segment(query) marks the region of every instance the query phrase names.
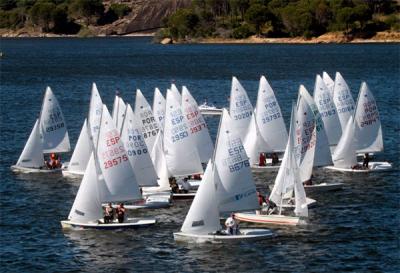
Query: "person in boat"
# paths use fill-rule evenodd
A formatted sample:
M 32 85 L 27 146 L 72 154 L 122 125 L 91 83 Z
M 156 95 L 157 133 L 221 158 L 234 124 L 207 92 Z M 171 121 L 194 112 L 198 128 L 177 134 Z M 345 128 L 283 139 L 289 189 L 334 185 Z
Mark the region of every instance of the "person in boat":
M 368 165 L 369 165 L 370 158 L 368 153 L 365 153 L 363 157 L 363 167 L 367 169 L 368 169 Z
M 275 152 L 273 153 L 272 154 L 272 158 L 271 156 L 272 160 L 272 165 L 274 165 L 279 164 L 279 160 L 278 156 Z
M 351 169 L 356 170 L 362 169 L 362 167 L 358 164 L 354 165 L 351 167 Z
M 125 210 L 123 202 L 122 204 L 121 202 L 117 208 L 116 215 L 117 213 L 117 218 L 119 223 L 123 223 L 125 218 Z
M 259 166 L 266 166 L 266 157 L 265 153 L 260 153 L 259 160 Z
M 169 183 L 171 188 L 172 193 L 179 193 L 179 187 L 177 183 L 175 178 L 174 177 L 170 177 L 169 179 Z
M 192 177 L 193 180 L 201 180 L 201 175 L 199 174 L 194 174 Z
M 257 190 L 257 194 L 258 202 L 261 209 L 266 203 L 266 200 L 262 194 L 258 191 Z M 261 211 L 260 210 L 256 210 L 256 214 L 261 214 Z
M 188 182 L 188 178 L 186 177 L 184 178 L 179 180 L 178 182 L 179 192 L 182 193 L 188 193 L 191 187 L 190 183 Z
M 104 216 L 104 223 L 111 223 L 114 219 L 114 208 L 113 208 L 111 203 L 110 202 L 106 208 L 105 207 Z
M 226 233 L 229 235 L 238 235 L 239 233 L 239 225 L 235 217 L 234 213 L 231 213 L 230 217 L 227 218 L 225 222 L 226 229 Z
M 268 197 L 266 200 L 267 205 L 266 212 L 269 215 L 273 214 L 276 210 L 277 208 L 276 204 L 271 200 Z
M 303 185 L 312 185 L 313 184 L 312 179 L 313 179 L 313 175 L 311 175 L 311 177 L 307 180 L 303 182 Z

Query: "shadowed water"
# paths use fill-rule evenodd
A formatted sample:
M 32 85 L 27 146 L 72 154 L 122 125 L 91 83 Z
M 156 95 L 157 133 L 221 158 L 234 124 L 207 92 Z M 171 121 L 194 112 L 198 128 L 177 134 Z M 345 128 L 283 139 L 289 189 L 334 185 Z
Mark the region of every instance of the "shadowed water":
M 395 272 L 400 270 L 399 237 L 399 152 L 400 114 L 399 45 L 179 45 L 162 46 L 150 43 L 148 38 L 106 38 L 98 39 L 3 39 L 0 47 L 5 56 L 0 60 L 1 70 L 0 186 L 1 218 L 0 257 L 2 272 L 44 272 L 48 271 L 67 272 L 83 271 L 140 272 L 158 271 L 167 272 L 267 272 L 290 272 L 375 271 Z M 119 89 L 125 101 L 133 104 L 135 89 L 140 88 L 151 104 L 154 87 L 158 86 L 164 92 L 173 79 L 179 85 L 186 85 L 199 102 L 206 98 L 219 106 L 226 106 L 232 74 L 237 76 L 248 92 L 250 98 L 255 106 L 259 76 L 264 73 L 274 89 L 288 125 L 291 101 L 296 100 L 299 84 L 304 84 L 312 94 L 315 74 L 324 70 L 334 77 L 334 71 L 340 71 L 348 83 L 356 100 L 362 79 L 367 82 L 377 101 L 382 121 L 385 152 L 376 158 L 394 162 L 395 171 L 381 174 L 342 174 L 319 169 L 314 174 L 316 181 L 342 182 L 346 185 L 342 191 L 309 195 L 318 201 L 318 207 L 310 211 L 309 225 L 293 228 L 274 228 L 277 237 L 259 242 L 245 242 L 227 246 L 222 244 L 191 245 L 174 243 L 172 233 L 179 230 L 190 205 L 187 201 L 176 202 L 172 208 L 134 214 L 157 217 L 159 224 L 151 228 L 123 231 L 97 231 L 63 232 L 59 221 L 67 217 L 79 186 L 80 180 L 69 180 L 56 175 L 13 175 L 8 167 L 16 162 L 40 110 L 43 93 L 47 85 L 51 86 L 63 109 L 69 131 L 71 142 L 74 146 L 84 119 L 87 114 L 91 83 L 96 82 L 104 102 L 111 108 L 115 90 Z M 256 185 L 264 190 L 273 183 L 276 173 L 255 174 Z M 208 118 L 208 123 L 214 138 L 217 130 L 218 118 Z

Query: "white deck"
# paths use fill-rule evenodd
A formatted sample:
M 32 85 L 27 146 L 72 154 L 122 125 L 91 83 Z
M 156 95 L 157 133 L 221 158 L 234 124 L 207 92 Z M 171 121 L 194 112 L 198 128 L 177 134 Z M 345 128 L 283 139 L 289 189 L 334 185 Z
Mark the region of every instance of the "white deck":
M 392 164 L 391 164 L 388 162 L 369 162 L 369 166 L 368 169 L 357 169 L 345 168 L 341 168 L 333 166 L 327 166 L 323 168 L 325 168 L 329 170 L 344 172 L 358 173 L 362 173 L 379 172 L 392 171 Z M 362 166 L 362 162 L 357 163 Z
M 102 219 L 100 220 L 96 223 L 79 223 L 68 220 L 61 221 L 62 228 L 65 229 L 81 230 L 86 229 L 119 229 L 136 228 L 148 226 L 153 225 L 157 222 L 155 218 L 128 218 L 122 223 L 118 223 L 115 219 L 113 223 L 104 224 Z
M 285 225 L 294 226 L 305 222 L 300 220 L 300 217 L 293 216 L 277 215 L 258 214 L 254 213 L 235 213 L 235 218 L 238 220 L 245 222 L 260 224 L 271 225 Z

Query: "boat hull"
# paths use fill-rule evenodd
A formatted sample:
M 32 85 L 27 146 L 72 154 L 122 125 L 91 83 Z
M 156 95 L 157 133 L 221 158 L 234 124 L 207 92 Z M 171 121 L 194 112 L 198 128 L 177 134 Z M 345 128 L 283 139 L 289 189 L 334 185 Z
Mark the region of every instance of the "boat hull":
M 304 222 L 300 220 L 300 217 L 293 216 L 277 215 L 255 214 L 257 213 L 235 213 L 235 217 L 236 219 L 244 222 L 253 223 L 264 225 L 282 225 L 295 226 L 300 224 Z
M 150 226 L 156 224 L 156 219 L 144 218 L 129 218 L 123 223 L 119 223 L 115 221 L 112 223 L 105 224 L 103 223 L 79 223 L 68 220 L 61 221 L 61 225 L 63 229 L 80 230 L 91 229 L 102 230 L 125 229 L 132 229 L 145 227 Z
M 322 192 L 338 190 L 342 188 L 344 184 L 342 183 L 337 182 L 335 183 L 325 183 L 324 181 L 324 183 L 309 185 L 304 185 L 304 188 L 307 194 L 309 193 Z
M 80 178 L 78 177 L 83 177 L 84 173 L 85 172 L 74 171 L 70 171 L 67 169 L 63 169 L 62 171 L 62 175 L 66 177 L 75 177 Z
M 194 199 L 194 198 L 196 194 L 196 192 L 194 191 L 190 191 L 187 193 L 172 193 L 172 198 L 175 200 L 187 200 Z
M 251 168 L 252 171 L 255 172 L 265 172 L 272 171 L 277 170 L 275 171 L 279 170 L 280 166 L 281 165 L 270 165 L 264 166 L 252 165 Z
M 203 115 L 221 115 L 222 113 L 222 109 L 214 108 L 205 108 L 199 107 L 200 113 Z
M 13 166 L 10 167 L 13 172 L 18 173 L 28 173 L 45 174 L 57 174 L 62 172 L 61 168 L 57 169 L 44 169 L 30 168 L 13 165 Z
M 179 242 L 200 243 L 221 243 L 246 241 L 259 240 L 275 236 L 273 232 L 267 229 L 240 229 L 241 235 L 226 235 L 208 234 L 200 235 L 196 234 L 192 234 L 181 232 L 174 233 L 174 239 Z
M 343 168 L 332 166 L 323 167 L 329 170 L 344 172 L 359 173 L 381 172 L 392 171 L 392 164 L 391 164 L 388 162 L 370 162 L 369 164 L 369 168 L 367 169 L 355 169 Z M 359 162 L 360 165 L 362 165 L 362 162 Z

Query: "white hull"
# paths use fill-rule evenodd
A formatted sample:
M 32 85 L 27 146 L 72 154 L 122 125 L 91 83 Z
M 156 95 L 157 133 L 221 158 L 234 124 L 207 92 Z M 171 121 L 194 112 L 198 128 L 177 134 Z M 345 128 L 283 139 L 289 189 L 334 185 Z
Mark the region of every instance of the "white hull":
M 311 208 L 315 206 L 317 202 L 317 201 L 311 198 L 306 197 L 306 203 L 308 208 Z M 289 208 L 293 208 L 294 210 L 295 206 L 295 205 L 291 203 L 284 203 L 280 206 L 285 209 Z
M 84 173 L 84 170 L 83 172 L 73 171 L 69 171 L 68 168 L 62 170 L 62 175 L 66 177 L 83 177 Z
M 222 109 L 210 107 L 205 107 L 199 106 L 200 113 L 203 115 L 221 115 L 222 113 Z
M 22 167 L 14 165 L 10 167 L 13 172 L 20 173 L 38 173 L 42 174 L 57 173 L 61 173 L 61 168 L 57 169 L 42 169 L 32 168 Z
M 324 183 L 326 182 L 318 184 L 310 185 L 304 185 L 304 190 L 305 188 L 306 193 L 322 192 L 329 191 L 338 190 L 342 188 L 344 184 L 342 183 L 337 182 L 335 183 Z
M 253 172 L 266 172 L 275 170 L 279 170 L 280 166 L 280 164 L 276 165 L 268 165 L 264 166 L 252 165 L 251 168 Z
M 180 232 L 174 233 L 174 239 L 177 241 L 195 243 L 210 243 L 233 242 L 243 241 L 256 240 L 260 240 L 266 238 L 272 237 L 274 234 L 270 230 L 266 229 L 240 229 L 240 235 L 221 235 L 207 234 L 205 235 L 191 234 Z
M 245 222 L 260 224 L 271 225 L 286 225 L 293 226 L 298 225 L 303 223 L 304 222 L 299 219 L 301 218 L 296 216 L 274 215 L 259 214 L 251 213 L 235 213 L 235 218 L 240 221 Z
M 392 169 L 392 165 L 388 162 L 369 162 L 369 166 L 368 169 L 357 169 L 345 168 L 341 168 L 333 166 L 327 166 L 323 168 L 325 168 L 330 170 L 343 172 L 360 173 L 380 172 L 391 171 Z M 358 162 L 360 163 L 358 164 L 362 166 L 362 162 Z
M 103 224 L 102 220 L 97 223 L 79 223 L 68 220 L 61 221 L 62 228 L 65 229 L 79 230 L 88 229 L 100 229 L 104 230 L 119 229 L 138 228 L 153 225 L 156 223 L 156 219 L 133 218 L 129 218 L 122 223 L 117 223 L 119 222 L 115 221 L 113 223 Z
M 196 193 L 196 191 L 190 191 L 187 193 L 172 193 L 172 198 L 175 199 L 193 199 L 195 197 Z

